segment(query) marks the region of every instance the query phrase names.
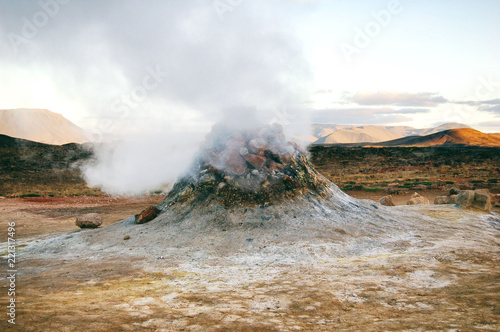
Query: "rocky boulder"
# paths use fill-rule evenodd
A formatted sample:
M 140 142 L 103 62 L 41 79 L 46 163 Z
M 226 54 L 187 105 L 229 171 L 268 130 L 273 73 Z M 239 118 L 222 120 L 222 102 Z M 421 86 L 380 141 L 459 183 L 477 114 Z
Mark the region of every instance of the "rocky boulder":
M 377 203 L 381 205 L 390 206 L 395 206 L 392 195 L 386 195 L 378 200 Z
M 475 193 L 474 198 L 473 207 L 480 210 L 490 212 L 492 207 L 492 198 L 490 193 L 486 190 L 475 190 Z
M 496 195 L 492 195 L 492 205 L 496 207 L 500 207 L 500 194 L 494 194 Z
M 474 191 L 470 190 L 463 190 L 459 192 L 456 205 L 461 208 L 465 209 L 469 209 L 472 207 L 472 203 L 474 200 Z
M 415 192 L 408 201 L 407 204 L 408 205 L 427 204 L 429 204 L 429 200 Z
M 97 213 L 90 213 L 88 214 L 82 215 L 77 217 L 75 222 L 77 227 L 82 228 L 96 228 L 102 225 L 103 220 L 101 215 Z
M 456 204 L 457 202 L 458 195 L 456 194 L 454 195 L 447 196 L 449 197 L 449 204 Z
M 435 198 L 434 203 L 435 204 L 450 204 L 449 201 L 449 196 L 439 196 Z
M 454 204 L 458 201 L 457 200 L 458 195 L 451 195 L 449 196 L 439 196 L 435 198 L 434 203 L 435 204 Z
M 154 206 L 150 206 L 139 214 L 135 215 L 135 222 L 138 224 L 142 224 L 150 221 L 154 219 L 158 216 L 161 211 L 161 210 L 157 208 Z
M 476 190 L 475 191 L 469 190 L 465 190 L 460 192 L 457 198 L 456 206 L 463 209 L 475 209 L 488 212 L 491 211 L 492 203 L 492 198 L 490 193 L 486 190 Z

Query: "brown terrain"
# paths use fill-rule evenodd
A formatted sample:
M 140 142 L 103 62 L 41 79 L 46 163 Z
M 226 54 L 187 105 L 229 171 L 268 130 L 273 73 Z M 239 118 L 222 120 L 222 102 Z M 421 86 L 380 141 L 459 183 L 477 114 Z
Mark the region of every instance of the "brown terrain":
M 435 205 L 413 207 L 411 211 L 443 221 L 443 228 L 434 230 L 435 238 L 423 234 L 418 246 L 410 250 L 408 240 L 402 239 L 393 243 L 394 250 L 367 255 L 353 255 L 309 263 L 236 263 L 225 265 L 212 257 L 198 263 L 181 255 L 159 254 L 152 262 L 127 240 L 118 239 L 136 255 L 119 257 L 95 252 L 92 256 L 74 251 L 74 257 L 44 258 L 43 251 L 38 259 L 22 259 L 25 245 L 59 234 L 68 234 L 68 239 L 83 232 L 74 225 L 75 216 L 95 211 L 105 218 L 102 230 L 163 200 L 164 194 L 158 193 L 142 197 L 112 197 L 85 185 L 77 168 L 71 166 L 92 161 L 92 152 L 81 145 L 49 146 L 0 136 L 0 208 L 0 228 L 6 229 L 9 222 L 15 221 L 18 242 L 17 320 L 20 331 L 255 331 L 408 330 L 496 331 L 500 328 L 499 235 L 481 235 L 484 230 L 475 224 L 475 220 L 487 220 L 498 227 L 498 215 L 464 211 Z M 500 149 L 495 147 L 449 145 L 451 141 L 436 138 L 435 142 L 448 142 L 441 147 L 392 147 L 370 148 L 334 146 L 315 146 L 311 148 L 311 160 L 318 171 L 354 197 L 374 200 L 391 193 L 397 205 L 404 205 L 415 190 L 431 200 L 457 186 L 464 189 L 484 188 L 500 194 Z M 468 141 L 487 145 L 489 141 L 480 135 Z M 2 287 L 2 308 L 7 298 L 7 282 Z M 13 328 L 1 319 L 0 329 Z M 472 132 L 459 130 L 458 138 Z M 7 270 L 5 258 L 1 268 Z M 304 250 L 317 250 L 303 245 Z M 497 242 L 496 248 L 488 244 Z M 2 241 L 7 239 L 4 231 Z
M 58 145 L 72 143 L 83 143 L 91 141 L 91 136 L 81 128 L 65 118 L 60 114 L 43 109 L 0 109 L 0 134 L 7 135 L 12 137 L 21 138 L 42 143 Z
M 353 146 L 378 147 L 384 147 L 397 146 L 401 147 L 406 146 L 422 147 L 433 146 L 470 146 L 493 147 L 500 147 L 500 138 L 498 134 L 486 134 L 471 128 L 463 128 L 461 129 L 452 129 L 424 136 L 410 136 L 384 142 L 376 143 L 362 143 L 352 144 Z

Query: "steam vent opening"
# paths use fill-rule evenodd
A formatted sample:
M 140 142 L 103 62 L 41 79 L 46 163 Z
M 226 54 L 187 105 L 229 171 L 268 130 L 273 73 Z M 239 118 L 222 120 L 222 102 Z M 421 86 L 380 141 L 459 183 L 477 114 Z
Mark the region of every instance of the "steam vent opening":
M 215 125 L 207 136 L 206 142 L 188 174 L 177 182 L 159 207 L 163 209 L 177 203 L 190 202 L 194 204 L 210 201 L 221 204 L 226 207 L 241 206 L 268 206 L 284 200 L 308 193 L 322 196 L 326 195 L 325 188 L 330 185 L 329 181 L 316 171 L 307 157 L 307 152 L 294 142 L 287 141 L 281 125 L 275 123 L 255 129 L 236 130 L 224 125 Z

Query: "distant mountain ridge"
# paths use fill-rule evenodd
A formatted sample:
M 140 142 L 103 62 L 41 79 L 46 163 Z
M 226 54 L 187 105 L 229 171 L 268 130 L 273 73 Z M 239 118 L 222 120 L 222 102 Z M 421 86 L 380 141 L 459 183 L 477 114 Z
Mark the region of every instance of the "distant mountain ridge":
M 486 134 L 471 128 L 463 128 L 459 129 L 451 129 L 423 136 L 412 136 L 375 144 L 372 146 L 382 146 L 386 147 L 393 146 L 412 146 L 417 147 L 440 146 L 447 146 L 460 145 L 490 147 L 500 147 L 500 137 L 496 134 Z
M 459 129 L 450 129 L 427 135 L 421 136 L 410 136 L 383 142 L 370 143 L 370 142 L 336 144 L 340 146 L 353 147 L 429 147 L 433 146 L 437 147 L 442 146 L 466 146 L 489 147 L 500 147 L 500 134 L 486 134 L 471 128 L 461 128 Z
M 91 136 L 84 130 L 65 118 L 60 114 L 43 109 L 0 109 L 0 134 L 6 135 L 11 137 L 18 138 L 40 143 L 56 145 L 61 145 L 71 143 L 83 143 L 92 141 Z
M 344 125 L 316 124 L 312 125 L 312 131 L 314 138 L 310 139 L 312 144 L 339 144 L 362 143 L 371 143 L 382 142 L 410 136 L 417 136 L 427 135 L 451 129 L 471 128 L 469 126 L 458 123 L 447 123 L 437 127 L 418 129 L 407 126 L 388 126 L 366 125 Z

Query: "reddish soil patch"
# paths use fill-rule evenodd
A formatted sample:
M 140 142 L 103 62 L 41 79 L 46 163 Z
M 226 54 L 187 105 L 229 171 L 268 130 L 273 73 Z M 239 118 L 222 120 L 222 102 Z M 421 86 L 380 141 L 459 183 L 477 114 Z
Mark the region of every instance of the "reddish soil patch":
M 163 198 L 163 196 L 135 197 L 113 197 L 105 196 L 97 197 L 80 196 L 76 197 L 45 197 L 0 199 L 0 228 L 7 229 L 7 223 L 14 221 L 16 224 L 16 238 L 19 239 L 41 235 L 63 233 L 78 229 L 75 224 L 76 216 L 88 213 L 98 213 L 102 215 L 103 219 L 103 226 L 105 226 L 124 219 L 132 215 L 139 213 L 150 205 L 157 205 Z M 1 235 L 0 241 L 6 241 L 6 232 Z

